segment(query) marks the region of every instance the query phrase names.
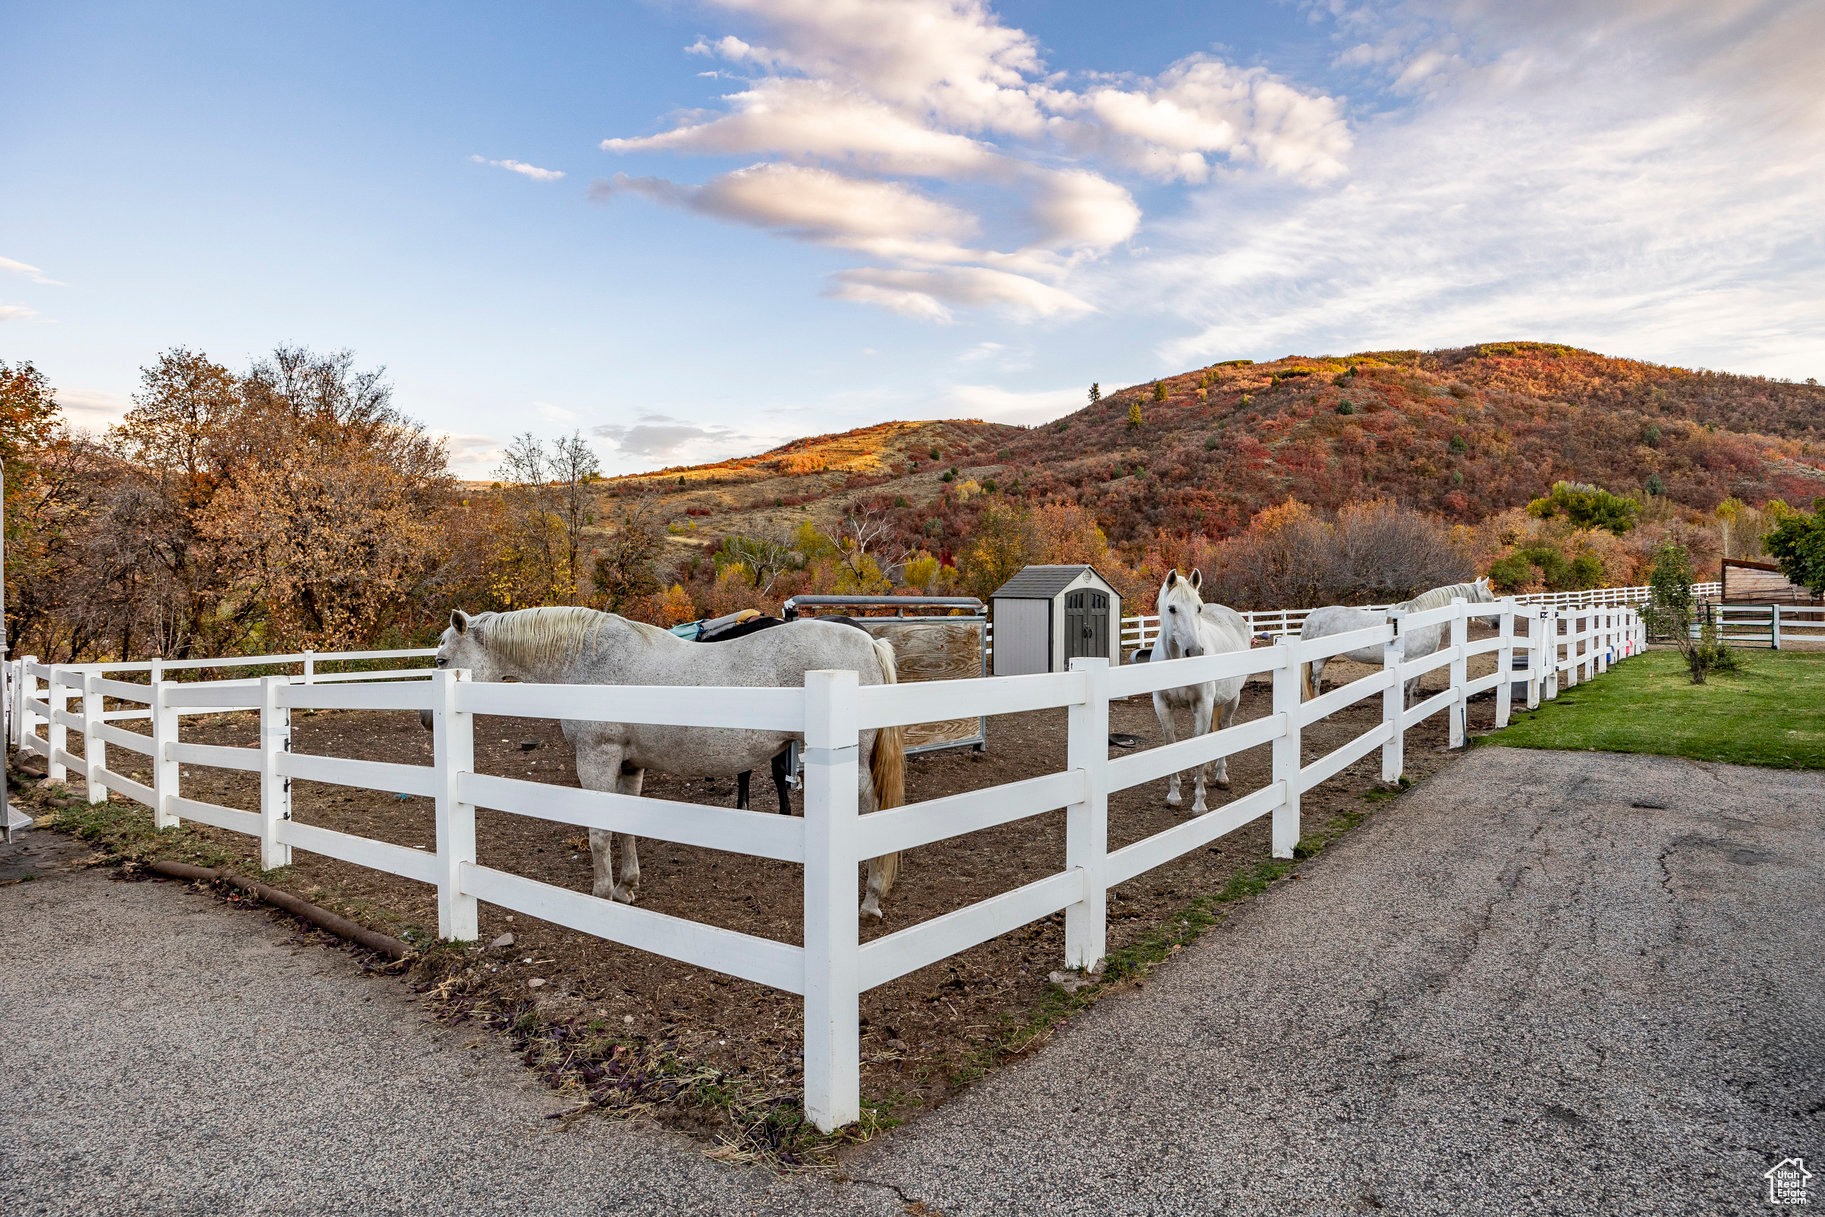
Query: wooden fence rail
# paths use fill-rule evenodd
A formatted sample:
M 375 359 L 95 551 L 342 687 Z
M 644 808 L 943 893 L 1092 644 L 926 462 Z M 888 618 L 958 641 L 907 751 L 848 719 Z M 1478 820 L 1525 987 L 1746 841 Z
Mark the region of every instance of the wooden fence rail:
M 474 940 L 480 900 L 609 940 L 804 996 L 804 1109 L 826 1131 L 860 1117 L 858 1004 L 862 992 L 1058 911 L 1065 912 L 1065 966 L 1093 968 L 1105 955 L 1107 891 L 1266 815 L 1275 857 L 1291 857 L 1301 835 L 1301 795 L 1379 749 L 1384 780 L 1400 778 L 1405 734 L 1434 713 L 1448 713 L 1452 743 L 1464 743 L 1467 699 L 1493 688 L 1497 728 L 1507 724 L 1518 684 L 1530 708 L 1643 648 L 1646 634 L 1636 610 L 1621 604 L 1525 605 L 1510 598 L 1491 605 L 1453 604 L 1417 614 L 1390 609 L 1383 624 L 1307 644 L 1287 629 L 1264 648 L 1114 669 L 1103 659 L 1076 659 L 1064 674 L 860 687 L 855 671 L 808 672 L 802 688 L 722 689 L 471 683 L 462 671 L 364 673 L 372 682 L 322 683 L 308 662 L 298 673 L 204 682 L 174 680 L 162 666 L 7 664 L 5 694 L 18 747 L 46 758 L 53 781 L 79 773 L 93 802 L 113 791 L 150 807 L 159 828 L 189 819 L 258 838 L 262 867 L 284 866 L 300 848 L 436 887 L 440 938 Z M 536 783 L 474 772 L 475 714 L 773 729 L 803 735 L 803 819 Z M 800 946 L 613 902 L 477 864 L 475 807 L 788 862 L 802 866 L 804 912 Z M 1063 771 L 860 817 L 857 789 L 859 732 L 887 725 L 1062 708 L 1069 724 Z M 1067 820 L 1064 870 L 861 945 L 858 935 L 858 867 L 867 858 L 1063 808 Z M 1273 689 L 1269 715 L 1161 748 L 1111 759 L 1107 740 L 1111 700 L 1243 673 L 1267 676 Z M 1272 748 L 1272 777 L 1262 788 L 1112 852 L 1108 844 L 1109 794 L 1262 745 Z M 436 849 L 417 850 L 294 821 L 289 793 L 295 779 L 423 795 L 435 801 Z M 433 720 L 433 761 L 428 767 L 305 754 L 292 749 L 291 714 L 296 709 L 427 711 Z M 245 811 L 183 796 L 180 766 L 229 768 L 259 774 L 259 811 Z M 1302 704 L 1300 664 L 1364 646 L 1384 648 L 1385 668 Z M 1301 758 L 1301 733 L 1312 724 L 1380 694 L 1379 723 L 1310 764 Z M 184 717 L 233 711 L 259 714 L 258 750 L 223 748 L 180 739 Z M 1439 652 L 1402 662 L 1394 645 L 1403 630 L 1438 624 L 1450 626 Z M 1447 668 L 1449 687 L 1409 708 L 1401 685 L 1415 673 Z M 151 758 L 152 785 L 130 779 L 109 764 L 109 746 Z M 143 735 L 105 722 L 110 701 L 150 721 Z M 1466 661 L 1484 652 L 1496 656 L 1496 672 L 1470 680 Z M 1496 637 L 1469 642 L 1471 621 L 1495 624 Z M 81 756 L 68 750 L 72 730 L 84 739 Z M 136 669 L 148 673 L 146 684 L 119 678 Z M 263 666 L 287 657 L 256 657 L 239 663 Z

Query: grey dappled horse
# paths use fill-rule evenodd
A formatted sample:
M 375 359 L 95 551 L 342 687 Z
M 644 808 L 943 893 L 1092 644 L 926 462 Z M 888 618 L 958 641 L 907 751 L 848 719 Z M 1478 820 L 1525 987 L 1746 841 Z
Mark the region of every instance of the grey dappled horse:
M 853 628 L 815 619 L 791 622 L 759 634 L 710 646 L 689 642 L 661 628 L 581 607 L 546 607 L 471 616 L 455 611 L 437 649 L 437 667 L 469 669 L 476 681 L 518 680 L 533 683 L 729 687 L 797 687 L 809 670 L 855 670 L 863 687 L 897 683 L 893 648 Z M 579 783 L 587 789 L 639 795 L 647 768 L 685 776 L 730 777 L 769 763 L 798 732 L 563 720 L 561 726 L 574 749 Z M 899 806 L 904 802 L 904 746 L 900 727 L 860 731 L 858 752 L 870 762 L 857 767 L 860 812 Z M 640 877 L 635 838 L 619 833 L 622 861 L 619 882 L 614 880 L 609 832 L 589 830 L 595 895 L 633 903 Z M 880 902 L 896 880 L 899 856 L 894 854 L 870 860 L 863 913 L 881 917 Z
M 1338 605 L 1311 610 L 1301 628 L 1302 642 L 1380 625 L 1387 620 L 1386 612 Z M 1391 607 L 1414 612 L 1446 606 L 1459 596 L 1471 603 L 1491 603 L 1495 598 L 1486 577 L 1433 589 Z M 1402 631 L 1395 641 L 1402 663 L 1434 654 L 1444 642 L 1446 623 L 1436 623 Z M 1339 655 L 1301 665 L 1302 697 L 1308 700 L 1322 692 L 1323 668 Z M 1384 649 L 1378 645 L 1346 652 L 1341 655 L 1360 663 L 1382 666 Z M 1416 676 L 1407 681 L 1403 693 L 1403 706 L 1411 705 L 1421 677 Z

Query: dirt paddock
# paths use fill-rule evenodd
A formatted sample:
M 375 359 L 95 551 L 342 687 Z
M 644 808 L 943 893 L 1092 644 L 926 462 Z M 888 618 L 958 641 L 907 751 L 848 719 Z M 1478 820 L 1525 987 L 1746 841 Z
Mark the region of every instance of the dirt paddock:
M 484 949 L 493 989 L 533 1002 L 550 1018 L 576 1018 L 616 1034 L 657 1043 L 716 1068 L 791 1080 L 800 1072 L 801 999 L 482 904 L 481 944 L 512 932 L 512 947 Z M 864 1097 L 909 1111 L 939 1100 L 968 1078 L 987 1044 L 1042 1003 L 1063 957 L 1063 914 L 1057 914 L 861 995 Z M 907 855 L 883 921 L 863 920 L 866 941 L 1058 872 L 1065 862 L 1063 810 L 916 849 Z M 789 942 L 799 942 L 802 893 L 798 866 L 646 839 L 640 843 L 641 907 Z M 1129 946 L 1165 925 L 1193 900 L 1270 857 L 1267 816 L 1110 892 L 1108 938 L 1112 951 Z M 1065 767 L 1066 711 L 1058 710 L 992 718 L 987 752 L 953 751 L 909 758 L 908 802 L 1040 776 Z M 434 888 L 300 850 L 275 883 L 374 926 L 424 942 L 436 929 Z M 480 808 L 477 821 L 479 862 L 566 888 L 590 890 L 590 860 L 582 829 Z M 297 821 L 417 848 L 435 847 L 431 800 L 294 781 L 293 814 Z M 429 765 L 432 741 L 411 712 L 296 712 L 292 748 L 300 752 Z M 477 717 L 475 760 L 480 772 L 575 786 L 573 758 L 556 722 Z M 1379 749 L 1303 797 L 1304 827 L 1321 831 L 1342 812 L 1362 813 L 1379 778 Z M 1164 805 L 1164 780 L 1110 796 L 1111 849 L 1180 823 L 1185 814 Z M 1377 694 L 1305 730 L 1302 749 L 1308 763 L 1378 725 L 1382 698 Z M 253 811 L 259 803 L 254 774 L 184 766 L 183 795 Z M 1446 761 L 1447 724 L 1440 712 L 1406 735 L 1406 776 L 1422 779 Z M 732 806 L 735 782 L 648 773 L 645 795 Z M 233 714 L 186 720 L 182 737 L 194 742 L 253 747 L 258 737 L 254 715 Z M 1262 787 L 1271 777 L 1270 749 L 1264 745 L 1230 758 L 1231 791 L 1210 791 L 1213 808 Z M 1162 742 L 1149 697 L 1112 705 L 1111 732 L 1139 736 L 1142 750 Z M 1270 685 L 1258 677 L 1246 687 L 1238 722 L 1270 713 Z M 224 849 L 250 859 L 258 855 L 253 838 L 197 826 Z M 1493 727 L 1494 695 L 1485 694 L 1469 707 L 1473 733 Z M 765 772 L 753 780 L 755 807 L 771 813 L 775 794 Z M 1345 660 L 1327 671 L 1327 687 L 1372 671 Z M 1493 655 L 1473 658 L 1472 676 L 1493 671 Z M 1446 682 L 1442 670 L 1425 678 L 1433 692 Z M 124 768 L 129 754 L 117 748 L 110 759 Z

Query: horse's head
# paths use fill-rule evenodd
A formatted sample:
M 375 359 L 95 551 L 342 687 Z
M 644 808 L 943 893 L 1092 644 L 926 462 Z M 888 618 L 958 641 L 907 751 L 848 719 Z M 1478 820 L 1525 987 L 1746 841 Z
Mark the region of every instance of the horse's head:
M 1477 578 L 1471 586 L 1473 594 L 1468 598 L 1471 603 L 1492 603 L 1496 599 L 1488 576 Z
M 485 623 L 494 614 L 486 613 L 471 616 L 459 610 L 452 610 L 449 627 L 441 634 L 434 665 L 439 669 L 468 669 L 474 681 L 500 680 L 498 665 L 485 644 Z M 421 723 L 428 731 L 434 725 L 431 711 L 421 711 Z
M 1200 596 L 1201 572 L 1195 568 L 1188 578 L 1179 576 L 1176 568 L 1168 573 L 1157 597 L 1160 621 L 1156 653 L 1163 651 L 1165 658 L 1195 657 L 1204 654 L 1204 649 L 1197 626 L 1203 601 Z

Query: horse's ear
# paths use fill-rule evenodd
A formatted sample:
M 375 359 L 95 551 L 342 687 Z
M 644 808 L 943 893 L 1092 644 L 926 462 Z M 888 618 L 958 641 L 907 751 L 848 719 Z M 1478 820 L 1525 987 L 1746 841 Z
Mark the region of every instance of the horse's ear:
M 459 635 L 466 633 L 470 622 L 469 616 L 460 610 L 461 609 L 451 610 L 450 625 Z
M 1201 588 L 1201 569 L 1193 567 L 1190 577 L 1190 584 L 1194 590 Z
M 1178 580 L 1178 574 L 1175 567 L 1173 570 L 1169 571 L 1165 579 L 1165 586 L 1169 588 L 1175 586 Z

